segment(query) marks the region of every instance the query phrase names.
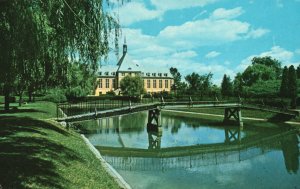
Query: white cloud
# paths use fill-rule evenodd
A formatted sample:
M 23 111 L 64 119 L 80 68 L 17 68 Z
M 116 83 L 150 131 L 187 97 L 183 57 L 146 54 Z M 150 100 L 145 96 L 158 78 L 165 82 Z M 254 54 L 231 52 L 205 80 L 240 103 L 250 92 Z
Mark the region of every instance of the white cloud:
M 296 49 L 295 52 L 296 54 L 300 54 L 300 49 Z M 300 0 L 299 0 L 299 1 L 300 1 Z
M 232 42 L 243 38 L 249 32 L 250 24 L 245 22 L 241 22 L 236 20 L 217 20 L 205 19 L 203 20 L 199 20 L 191 22 L 187 22 L 182 25 L 178 26 L 169 26 L 164 29 L 159 33 L 159 37 L 164 40 L 165 40 L 178 48 L 193 48 L 201 46 L 210 45 L 215 45 L 222 44 L 228 42 Z
M 257 29 L 253 29 L 248 33 L 247 37 L 252 38 L 258 38 L 270 32 L 268 29 L 259 28 Z
M 282 66 L 296 65 L 300 64 L 296 62 L 293 62 L 294 53 L 283 48 L 279 46 L 273 46 L 270 51 L 263 52 L 257 55 L 253 55 L 249 56 L 243 60 L 242 60 L 240 65 L 237 67 L 236 71 L 239 72 L 244 70 L 251 64 L 251 60 L 255 57 L 261 57 L 270 56 L 282 62 Z
M 119 17 L 121 25 L 127 26 L 137 22 L 148 20 L 150 20 L 161 17 L 163 13 L 162 11 L 156 10 L 151 10 L 147 9 L 145 5 L 141 2 L 129 2 L 131 3 L 127 3 L 119 8 L 120 9 L 114 9 L 113 12 L 119 13 Z
M 194 51 L 188 50 L 190 51 L 178 52 L 175 53 L 171 56 L 174 58 L 178 58 L 183 59 L 196 57 L 198 54 Z
M 214 19 L 232 19 L 237 17 L 244 13 L 244 9 L 243 11 L 242 7 L 237 7 L 233 9 L 227 9 L 221 8 L 214 10 L 212 14 L 211 13 L 211 18 Z
M 220 55 L 220 52 L 213 51 L 209 52 L 209 53 L 205 55 L 205 58 L 211 59 L 209 58 L 214 58 Z
M 175 10 L 188 8 L 195 7 L 202 7 L 208 4 L 214 3 L 215 2 L 219 0 L 151 0 L 151 3 L 159 10 L 167 11 L 170 10 Z

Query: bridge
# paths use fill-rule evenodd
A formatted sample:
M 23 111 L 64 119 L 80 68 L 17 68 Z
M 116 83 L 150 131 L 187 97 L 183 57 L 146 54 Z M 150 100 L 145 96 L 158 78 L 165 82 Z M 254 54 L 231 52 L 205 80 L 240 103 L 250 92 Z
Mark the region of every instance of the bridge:
M 115 104 L 107 104 L 112 108 L 108 109 L 99 109 L 96 103 L 89 105 L 88 113 L 80 113 L 80 112 L 76 115 L 67 115 L 63 117 L 58 117 L 57 120 L 59 122 L 64 122 L 69 123 L 78 122 L 86 120 L 117 116 L 123 115 L 130 114 L 142 111 L 148 111 L 148 123 L 147 125 L 150 130 L 156 131 L 160 129 L 160 113 L 161 109 L 166 108 L 224 108 L 224 122 L 228 122 L 232 117 L 242 128 L 243 126 L 242 113 L 241 109 L 244 108 L 256 109 L 266 111 L 270 111 L 274 113 L 284 114 L 291 116 L 296 116 L 295 112 L 267 107 L 261 107 L 250 105 L 244 104 L 240 102 L 214 101 L 192 101 L 192 98 L 188 101 L 182 102 L 165 102 L 162 98 L 162 102 L 156 102 L 144 104 L 133 104 L 129 101 L 125 107 L 122 101 L 122 108 L 117 106 L 121 103 Z M 82 106 L 78 105 L 72 106 L 69 105 L 68 107 L 76 108 L 80 110 Z M 58 104 L 57 112 L 62 109 Z
M 285 140 L 295 136 L 299 132 L 295 130 L 291 130 L 281 133 L 279 133 L 252 141 L 248 140 L 244 141 L 237 138 L 230 143 L 205 144 L 201 145 L 176 147 L 161 148 L 159 146 L 153 146 L 153 144 L 157 145 L 160 142 L 154 143 L 153 142 L 150 135 L 149 144 L 149 148 L 147 149 L 126 148 L 118 147 L 96 146 L 96 147 L 107 162 L 117 169 L 128 170 L 160 170 L 165 171 L 169 169 L 188 168 L 227 163 L 243 161 L 268 152 L 274 149 L 282 149 L 285 156 L 285 158 L 295 158 L 294 156 L 290 157 L 291 154 L 285 154 L 291 151 L 290 149 L 283 149 Z M 292 152 L 298 159 L 299 153 Z M 298 151 L 298 143 L 289 145 L 296 145 Z M 160 135 L 156 139 L 160 140 Z

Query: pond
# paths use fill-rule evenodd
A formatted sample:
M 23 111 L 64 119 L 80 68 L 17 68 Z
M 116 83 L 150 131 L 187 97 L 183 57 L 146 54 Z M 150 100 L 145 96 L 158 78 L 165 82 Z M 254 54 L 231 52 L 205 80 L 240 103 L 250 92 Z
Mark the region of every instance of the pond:
M 76 125 L 81 131 L 100 152 L 104 159 L 115 168 L 126 181 L 134 188 L 150 188 L 232 188 L 300 188 L 299 157 L 299 131 L 294 130 L 288 125 L 281 125 L 263 122 L 246 121 L 243 130 L 236 126 L 222 126 L 222 120 L 213 120 L 175 115 L 163 111 L 161 118 L 162 132 L 147 132 L 147 111 L 124 116 L 81 122 Z

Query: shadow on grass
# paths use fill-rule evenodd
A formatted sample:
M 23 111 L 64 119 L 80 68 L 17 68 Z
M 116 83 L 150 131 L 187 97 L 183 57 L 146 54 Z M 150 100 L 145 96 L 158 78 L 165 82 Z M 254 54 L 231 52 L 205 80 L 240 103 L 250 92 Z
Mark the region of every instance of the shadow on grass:
M 16 107 L 11 108 L 9 111 L 4 110 L 0 110 L 0 114 L 5 114 L 20 113 L 38 113 L 36 112 L 42 113 L 46 113 L 48 112 L 32 109 L 19 109 Z
M 59 169 L 58 164 L 67 166 L 79 159 L 75 152 L 60 143 L 53 140 L 49 140 L 46 136 L 49 131 L 54 135 L 64 135 L 60 137 L 68 137 L 69 134 L 65 131 L 46 122 L 41 121 L 28 118 L 8 117 L 2 117 L 0 121 L 0 185 L 4 188 L 46 188 L 44 187 L 53 188 L 65 188 L 68 184 L 57 171 Z
M 270 118 L 269 117 L 268 121 L 273 122 L 282 122 L 289 121 L 295 118 L 295 115 L 291 115 L 278 113 L 279 114 L 276 114 Z

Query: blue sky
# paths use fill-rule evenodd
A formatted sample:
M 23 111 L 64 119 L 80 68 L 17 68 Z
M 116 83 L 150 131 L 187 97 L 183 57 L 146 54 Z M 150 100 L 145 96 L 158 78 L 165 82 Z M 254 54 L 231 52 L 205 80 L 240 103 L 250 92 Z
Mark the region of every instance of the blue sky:
M 234 78 L 235 74 L 242 71 L 251 63 L 251 59 L 255 56 L 264 56 L 269 55 L 281 61 L 283 65 L 289 65 L 293 64 L 297 66 L 300 62 L 300 39 L 299 35 L 300 27 L 300 0 L 182 0 L 132 0 L 118 8 L 112 5 L 111 10 L 119 19 L 122 26 L 122 35 L 120 40 L 122 44 L 124 36 L 126 36 L 128 47 L 128 52 L 134 61 L 144 66 L 161 68 L 170 67 L 177 67 L 182 74 L 185 75 L 195 72 L 200 74 L 213 73 L 213 82 L 219 85 L 224 74 L 227 74 Z M 115 64 L 115 57 L 110 55 L 109 64 Z

